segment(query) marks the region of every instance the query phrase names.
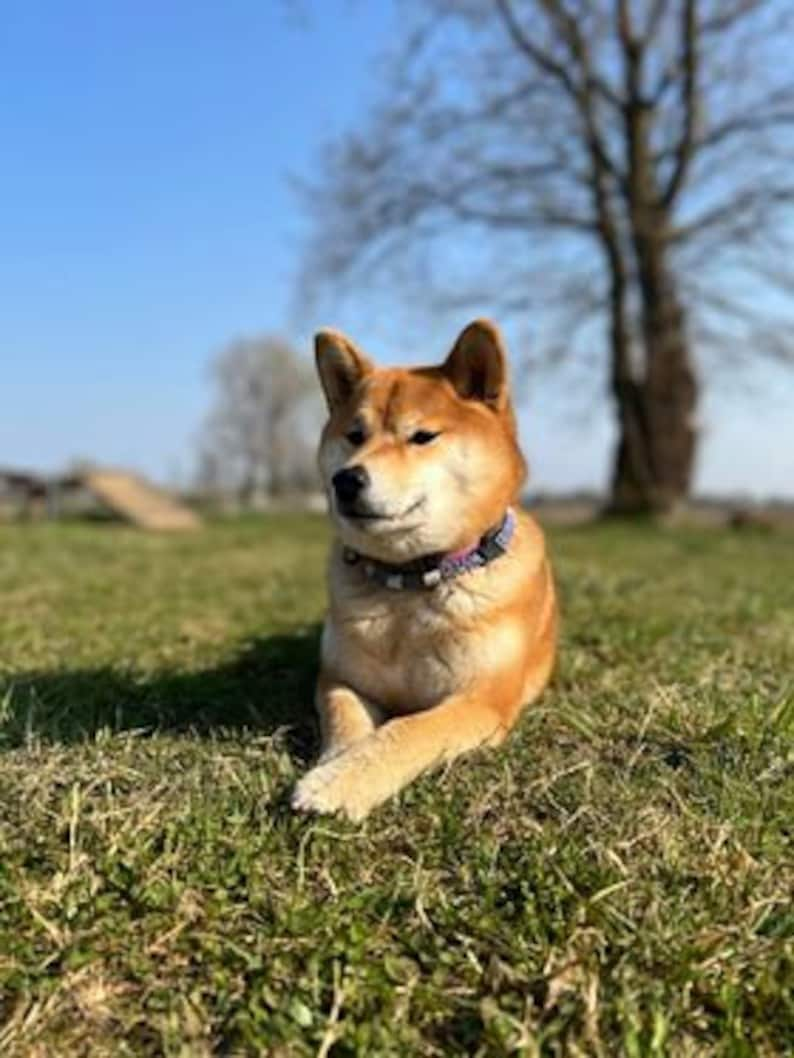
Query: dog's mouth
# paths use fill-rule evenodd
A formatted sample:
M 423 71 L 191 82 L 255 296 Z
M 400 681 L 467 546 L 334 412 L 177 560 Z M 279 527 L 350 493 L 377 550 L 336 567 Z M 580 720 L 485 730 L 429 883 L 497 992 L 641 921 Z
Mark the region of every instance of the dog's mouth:
M 369 524 L 374 525 L 380 523 L 402 523 L 407 517 L 421 509 L 426 501 L 426 497 L 422 496 L 400 512 L 390 512 L 373 509 L 368 507 L 363 508 L 355 504 L 343 507 L 338 505 L 339 513 L 346 519 L 364 528 Z

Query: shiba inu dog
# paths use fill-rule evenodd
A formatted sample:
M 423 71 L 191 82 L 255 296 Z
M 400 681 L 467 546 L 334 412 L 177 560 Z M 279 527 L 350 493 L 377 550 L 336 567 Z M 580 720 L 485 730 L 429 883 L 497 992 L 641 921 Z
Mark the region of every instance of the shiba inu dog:
M 324 626 L 316 701 L 323 735 L 320 761 L 298 782 L 292 798 L 295 809 L 362 818 L 426 769 L 481 746 L 501 743 L 525 705 L 541 693 L 551 674 L 555 654 L 557 613 L 553 580 L 540 528 L 517 504 L 527 470 L 518 443 L 508 379 L 506 351 L 499 331 L 490 321 L 477 320 L 464 329 L 442 366 L 416 368 L 378 368 L 342 333 L 325 329 L 315 339 L 317 367 L 330 414 L 320 442 L 319 461 L 336 536 L 329 564 L 330 609 Z

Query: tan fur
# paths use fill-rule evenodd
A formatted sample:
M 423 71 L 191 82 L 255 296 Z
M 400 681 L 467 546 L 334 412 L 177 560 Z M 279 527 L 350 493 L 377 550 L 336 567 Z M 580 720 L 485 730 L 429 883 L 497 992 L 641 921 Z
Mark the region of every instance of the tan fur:
M 317 335 L 318 366 L 331 413 L 322 437 L 319 458 L 337 534 L 329 565 L 330 608 L 324 629 L 317 706 L 321 720 L 323 747 L 320 761 L 297 785 L 292 802 L 297 809 L 344 814 L 359 820 L 426 769 L 483 745 L 499 744 L 515 723 L 523 706 L 538 696 L 549 679 L 555 655 L 557 614 L 553 582 L 541 531 L 532 518 L 516 508 L 525 473 L 509 396 L 504 348 L 497 329 L 487 321 L 476 321 L 463 331 L 445 364 L 438 368 L 378 369 L 344 336 L 328 330 Z M 508 552 L 488 565 L 428 590 L 391 591 L 368 580 L 360 567 L 343 562 L 342 546 L 396 565 L 430 553 L 454 551 L 475 543 L 513 505 L 519 518 Z M 351 465 L 365 466 L 371 478 L 366 500 L 384 519 L 358 525 L 338 512 L 330 482 L 334 472 Z M 409 438 L 417 429 L 441 432 L 431 444 L 416 446 Z M 366 439 L 358 448 L 345 439 L 352 427 L 365 427 Z

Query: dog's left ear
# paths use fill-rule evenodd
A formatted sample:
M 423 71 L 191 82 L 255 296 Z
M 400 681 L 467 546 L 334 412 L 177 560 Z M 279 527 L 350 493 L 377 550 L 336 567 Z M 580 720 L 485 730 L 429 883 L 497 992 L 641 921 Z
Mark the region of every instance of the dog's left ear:
M 451 382 L 458 394 L 465 399 L 478 400 L 498 411 L 503 410 L 509 403 L 509 389 L 506 348 L 499 329 L 488 319 L 478 319 L 469 324 L 461 333 L 443 366 L 443 372 Z

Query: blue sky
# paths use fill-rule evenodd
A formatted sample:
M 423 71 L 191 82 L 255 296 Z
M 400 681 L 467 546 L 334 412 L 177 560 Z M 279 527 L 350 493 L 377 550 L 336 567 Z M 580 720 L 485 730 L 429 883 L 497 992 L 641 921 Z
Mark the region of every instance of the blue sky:
M 281 331 L 307 351 L 312 330 L 320 323 L 338 322 L 385 359 L 400 358 L 399 342 L 368 322 L 365 305 L 345 306 L 336 320 L 295 319 L 292 286 L 300 252 L 301 212 L 287 175 L 319 171 L 322 141 L 356 119 L 377 79 L 377 56 L 393 27 L 392 3 L 311 2 L 176 0 L 11 1 L 4 4 L 0 49 L 2 164 L 0 171 L 0 358 L 3 368 L 0 463 L 54 470 L 76 456 L 137 467 L 163 480 L 190 473 L 194 438 L 209 398 L 206 364 L 214 351 L 238 334 Z M 702 412 L 705 438 L 698 481 L 700 488 L 794 495 L 794 375 L 766 373 L 753 379 L 765 396 L 747 396 L 745 385 L 709 397 Z M 604 407 L 573 418 L 550 377 L 535 380 L 524 420 L 526 440 L 538 487 L 561 488 L 604 483 L 611 429 Z M 443 354 L 436 335 L 414 359 Z M 488 308 L 472 305 L 471 316 Z

